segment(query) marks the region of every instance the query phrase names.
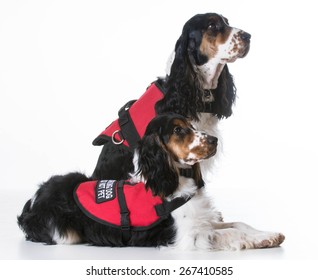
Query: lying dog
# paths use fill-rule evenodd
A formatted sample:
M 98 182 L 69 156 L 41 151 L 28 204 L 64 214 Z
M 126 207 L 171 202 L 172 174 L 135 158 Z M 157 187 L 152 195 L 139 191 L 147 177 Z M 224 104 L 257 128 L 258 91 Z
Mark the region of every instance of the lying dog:
M 220 214 L 214 210 L 210 200 L 205 191 L 199 163 L 215 155 L 217 148 L 218 139 L 203 132 L 195 130 L 186 118 L 176 114 L 156 116 L 149 124 L 143 137 L 134 151 L 134 171 L 127 181 L 102 180 L 94 181 L 80 173 L 73 173 L 63 176 L 54 176 L 40 186 L 34 197 L 25 204 L 22 214 L 18 218 L 18 224 L 24 232 L 27 240 L 49 244 L 61 244 L 87 243 L 102 246 L 157 246 L 164 245 L 187 250 L 199 249 L 210 250 L 252 248 L 256 248 L 277 246 L 284 240 L 284 236 L 278 233 L 270 233 L 258 231 L 242 223 L 220 223 Z

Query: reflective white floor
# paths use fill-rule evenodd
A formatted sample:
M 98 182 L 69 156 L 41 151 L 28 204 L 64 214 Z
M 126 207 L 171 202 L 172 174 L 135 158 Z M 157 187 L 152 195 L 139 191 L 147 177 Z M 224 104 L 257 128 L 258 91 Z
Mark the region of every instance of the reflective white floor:
M 317 229 L 317 224 L 313 223 L 314 213 L 312 207 L 315 203 L 314 193 L 306 193 L 308 203 L 302 205 L 302 209 L 298 209 L 294 202 L 300 198 L 297 190 L 291 190 L 288 196 L 280 192 L 272 193 L 264 190 L 255 192 L 244 189 L 229 189 L 225 190 L 215 189 L 214 195 L 218 209 L 222 209 L 226 220 L 231 221 L 243 221 L 257 228 L 266 230 L 279 231 L 285 234 L 286 239 L 280 248 L 270 249 L 217 252 L 182 252 L 165 249 L 161 250 L 154 248 L 118 248 L 96 247 L 84 245 L 61 245 L 49 246 L 25 241 L 22 233 L 16 223 L 16 217 L 20 212 L 24 203 L 31 194 L 7 190 L 0 196 L 0 222 L 1 226 L 0 237 L 0 259 L 13 260 L 23 259 L 36 260 L 56 260 L 71 259 L 96 260 L 109 259 L 113 260 L 120 259 L 142 259 L 146 260 L 153 259 L 198 259 L 231 260 L 284 260 L 317 259 L 317 253 L 318 245 L 315 241 Z

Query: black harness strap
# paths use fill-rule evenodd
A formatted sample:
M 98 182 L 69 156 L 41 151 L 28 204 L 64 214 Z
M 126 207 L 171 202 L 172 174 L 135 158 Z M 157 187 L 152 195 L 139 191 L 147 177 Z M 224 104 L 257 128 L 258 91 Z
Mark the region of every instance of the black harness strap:
M 121 129 L 121 138 L 125 140 L 129 143 L 130 148 L 134 149 L 137 145 L 137 142 L 141 139 L 137 131 L 133 121 L 130 115 L 129 110 L 132 105 L 136 100 L 132 100 L 127 103 L 119 110 L 118 115 L 119 116 L 118 123 Z
M 195 172 L 193 168 L 179 168 L 179 172 L 180 176 L 186 177 L 187 178 L 191 178 L 195 180 Z M 201 179 L 197 182 L 196 183 L 199 189 L 203 187 L 204 187 L 204 182 L 201 177 Z M 202 177 L 202 175 L 199 176 Z
M 179 168 L 179 173 L 180 175 L 185 177 L 188 178 L 193 178 L 194 180 L 194 172 L 192 168 Z
M 123 186 L 125 181 L 123 180 L 122 180 L 118 182 L 118 188 L 117 186 L 118 194 L 118 198 L 120 209 L 121 221 L 121 225 L 123 241 L 126 245 L 127 243 L 131 237 L 130 228 L 130 219 L 129 217 L 130 213 L 127 206 L 124 193 Z
M 155 208 L 157 215 L 162 218 L 167 218 L 170 214 L 172 212 L 183 205 L 189 201 L 192 197 L 185 198 L 183 197 L 178 197 L 170 201 L 164 200 L 162 204 L 156 205 Z
M 190 200 L 194 195 L 193 195 L 186 198 L 182 197 L 177 197 L 170 201 L 165 200 L 164 199 L 162 204 L 156 205 L 155 208 L 157 215 L 162 218 L 167 218 L 170 214 L 172 212 L 178 208 L 182 206 Z M 194 180 L 195 174 L 193 168 L 179 168 L 179 173 L 180 175 L 188 178 L 193 178 Z M 198 188 L 199 188 L 203 187 L 204 183 L 202 186 L 198 186 Z

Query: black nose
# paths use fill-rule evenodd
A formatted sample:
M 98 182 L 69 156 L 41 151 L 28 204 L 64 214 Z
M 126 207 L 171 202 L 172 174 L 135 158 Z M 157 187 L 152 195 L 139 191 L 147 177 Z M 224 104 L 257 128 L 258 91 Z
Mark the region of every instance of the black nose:
M 240 35 L 240 37 L 243 41 L 248 42 L 250 41 L 251 37 L 251 35 L 250 34 L 246 32 L 242 32 Z
M 208 144 L 217 145 L 218 139 L 218 138 L 211 136 L 207 136 L 207 140 Z

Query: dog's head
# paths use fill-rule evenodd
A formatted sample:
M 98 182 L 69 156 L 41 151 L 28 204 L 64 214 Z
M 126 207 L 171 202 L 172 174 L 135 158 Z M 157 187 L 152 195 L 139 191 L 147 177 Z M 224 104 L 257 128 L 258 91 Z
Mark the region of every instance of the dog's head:
M 249 51 L 251 35 L 240 29 L 230 26 L 228 20 L 224 17 L 215 13 L 197 14 L 186 22 L 183 28 L 182 33 L 176 43 L 174 53 L 168 63 L 167 72 L 168 92 L 177 92 L 190 102 L 183 102 L 181 97 L 178 96 L 178 103 L 183 105 L 183 109 L 174 109 L 174 111 L 192 118 L 198 120 L 198 112 L 207 106 L 205 96 L 206 91 L 213 95 L 210 112 L 219 118 L 228 117 L 232 114 L 232 106 L 235 101 L 236 94 L 236 90 L 233 78 L 228 69 L 227 63 L 233 62 L 238 58 L 245 57 Z M 165 111 L 159 105 L 158 110 Z
M 233 62 L 238 58 L 246 56 L 249 50 L 251 35 L 244 31 L 230 26 L 228 20 L 221 15 L 213 13 L 206 14 L 199 14 L 194 16 L 184 25 L 182 34 L 176 44 L 175 49 L 176 53 L 181 52 L 188 52 L 193 58 L 195 64 L 200 66 L 212 59 L 216 62 L 221 63 Z
M 217 148 L 217 138 L 209 135 L 204 132 L 195 130 L 187 119 L 179 115 L 173 114 L 158 116 L 151 121 L 147 127 L 144 137 L 142 138 L 136 151 L 138 160 L 137 164 L 139 173 L 146 182 L 146 187 L 151 188 L 154 193 L 164 196 L 172 194 L 177 188 L 179 184 L 179 171 L 178 166 L 191 166 L 194 171 L 194 179 L 197 185 L 202 185 L 203 183 L 201 176 L 200 168 L 198 163 L 215 155 Z

